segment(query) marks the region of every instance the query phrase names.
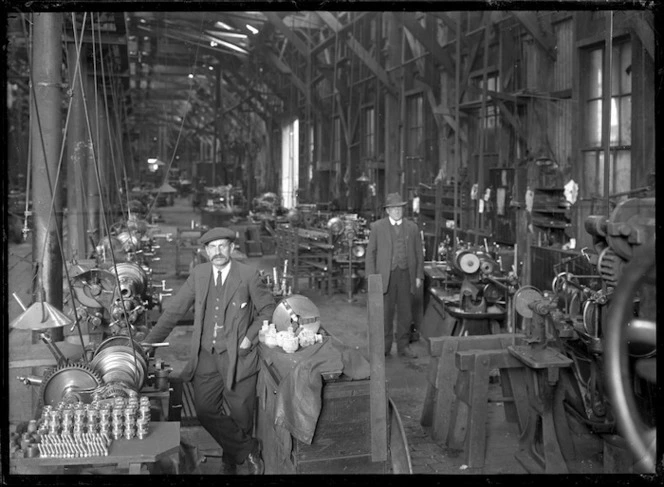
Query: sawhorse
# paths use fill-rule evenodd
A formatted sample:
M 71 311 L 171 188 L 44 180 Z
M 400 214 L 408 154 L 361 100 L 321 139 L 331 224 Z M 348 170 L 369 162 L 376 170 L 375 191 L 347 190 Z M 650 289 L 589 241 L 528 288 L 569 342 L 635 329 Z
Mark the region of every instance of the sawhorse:
M 507 347 L 520 342 L 522 336 L 511 334 L 498 334 L 461 337 L 439 337 L 430 339 L 431 358 L 428 377 L 428 386 L 420 423 L 431 431 L 432 439 L 450 446 L 460 446 L 464 443 L 469 467 L 476 468 L 484 466 L 486 441 L 486 420 L 490 370 L 500 369 L 505 414 L 508 421 L 518 423 L 520 432 L 525 427 L 529 410 L 525 386 L 525 369 L 522 363 L 508 353 Z

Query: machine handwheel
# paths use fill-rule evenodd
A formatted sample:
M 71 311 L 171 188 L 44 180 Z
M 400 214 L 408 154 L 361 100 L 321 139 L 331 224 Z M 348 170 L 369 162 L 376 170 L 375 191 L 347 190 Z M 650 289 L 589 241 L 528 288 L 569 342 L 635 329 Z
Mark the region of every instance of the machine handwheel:
M 632 368 L 630 364 L 629 345 L 643 345 L 656 346 L 656 323 L 654 315 L 647 319 L 634 317 L 634 300 L 639 290 L 645 285 L 655 286 L 655 245 L 654 240 L 650 243 L 635 249 L 633 257 L 625 268 L 613 294 L 612 312 L 608 313 L 607 325 L 604 333 L 606 338 L 605 363 L 609 394 L 619 429 L 635 459 L 634 470 L 640 472 L 654 472 L 656 456 L 656 429 L 645 424 L 640 416 L 633 390 L 634 377 L 639 377 L 654 385 L 656 381 L 656 357 L 638 358 Z

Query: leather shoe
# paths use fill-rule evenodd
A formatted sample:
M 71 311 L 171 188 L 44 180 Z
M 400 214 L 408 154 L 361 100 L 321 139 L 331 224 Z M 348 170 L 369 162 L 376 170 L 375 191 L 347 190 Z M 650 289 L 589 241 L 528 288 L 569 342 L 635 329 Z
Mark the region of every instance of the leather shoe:
M 398 352 L 399 356 L 404 357 L 411 359 L 419 358 L 418 357 L 418 355 L 414 352 L 410 346 L 406 346 L 404 349 Z
M 222 462 L 219 474 L 224 475 L 236 475 L 237 473 L 237 464 L 222 459 Z
M 246 463 L 248 468 L 249 475 L 262 475 L 264 472 L 264 463 L 261 456 L 260 450 L 249 454 L 246 459 Z

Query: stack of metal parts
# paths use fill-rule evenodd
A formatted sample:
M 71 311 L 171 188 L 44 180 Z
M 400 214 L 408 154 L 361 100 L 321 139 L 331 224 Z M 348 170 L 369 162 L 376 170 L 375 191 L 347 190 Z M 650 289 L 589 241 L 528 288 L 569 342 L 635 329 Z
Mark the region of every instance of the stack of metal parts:
M 144 438 L 148 435 L 150 419 L 150 399 L 146 396 L 134 395 L 128 398 L 116 397 L 112 400 L 94 401 L 90 404 L 79 403 L 73 404 L 62 402 L 56 407 L 48 405 L 44 406 L 38 425 L 38 443 L 39 455 L 43 457 L 66 458 L 101 456 L 108 456 L 112 440 Z

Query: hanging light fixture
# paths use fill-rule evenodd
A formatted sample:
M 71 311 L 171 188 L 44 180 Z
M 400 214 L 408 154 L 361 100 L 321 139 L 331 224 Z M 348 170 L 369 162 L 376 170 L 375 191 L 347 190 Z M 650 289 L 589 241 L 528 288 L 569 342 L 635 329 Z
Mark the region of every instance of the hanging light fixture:
M 364 171 L 363 171 L 361 175 L 355 180 L 358 182 L 370 182 L 370 180 L 369 178 Z

